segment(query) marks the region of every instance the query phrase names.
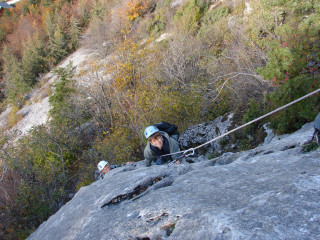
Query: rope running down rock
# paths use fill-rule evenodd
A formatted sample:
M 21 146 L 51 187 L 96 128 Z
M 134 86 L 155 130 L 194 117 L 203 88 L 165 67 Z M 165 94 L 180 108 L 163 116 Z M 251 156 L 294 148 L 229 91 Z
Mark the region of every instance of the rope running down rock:
M 320 92 L 320 89 L 318 89 L 304 96 L 289 103 L 270 112 L 253 120 L 238 127 L 213 139 L 206 142 L 194 148 L 192 148 L 182 151 L 172 153 L 163 155 L 161 157 L 173 155 L 182 153 L 182 156 L 188 156 L 193 155 L 195 150 L 204 146 L 234 132 L 251 124 L 269 116 L 292 105 L 298 102 L 319 92 Z

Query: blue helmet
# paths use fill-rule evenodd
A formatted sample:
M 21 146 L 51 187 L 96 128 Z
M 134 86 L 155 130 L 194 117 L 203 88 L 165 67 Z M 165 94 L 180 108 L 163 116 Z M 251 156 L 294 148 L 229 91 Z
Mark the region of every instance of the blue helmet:
M 146 138 L 147 139 L 154 134 L 160 131 L 159 130 L 157 127 L 153 126 L 150 126 L 146 128 L 144 132 L 144 134 Z

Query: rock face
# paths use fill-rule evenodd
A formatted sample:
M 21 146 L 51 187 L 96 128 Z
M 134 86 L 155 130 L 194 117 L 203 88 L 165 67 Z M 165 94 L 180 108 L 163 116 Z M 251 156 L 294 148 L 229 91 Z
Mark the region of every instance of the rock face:
M 173 8 L 182 4 L 183 2 L 183 0 L 176 0 L 171 3 L 171 8 Z
M 176 240 L 197 239 L 320 239 L 320 167 L 320 150 L 302 154 L 301 145 L 311 139 L 313 132 L 313 124 L 307 124 L 295 133 L 284 137 L 250 151 L 236 153 L 206 161 L 190 164 L 175 165 L 171 167 L 165 166 L 158 166 L 144 167 L 142 162 L 133 165 L 115 169 L 109 172 L 105 179 L 96 182 L 80 189 L 73 199 L 64 206 L 39 227 L 28 239 L 32 240 L 75 239 L 83 240 L 88 239 L 172 239 Z
M 232 124 L 232 120 L 233 114 L 228 115 L 230 116 L 224 117 L 218 117 L 213 121 L 206 123 L 193 126 L 188 129 L 180 135 L 179 140 L 179 145 L 183 150 L 198 146 L 227 132 L 228 132 Z M 215 150 L 220 151 L 221 149 L 220 144 L 216 142 L 212 142 L 204 147 L 206 152 L 213 153 Z

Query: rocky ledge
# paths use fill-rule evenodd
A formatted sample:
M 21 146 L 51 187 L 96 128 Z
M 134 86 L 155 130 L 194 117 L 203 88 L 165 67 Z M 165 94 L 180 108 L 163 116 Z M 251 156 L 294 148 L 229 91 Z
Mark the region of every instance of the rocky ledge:
M 105 179 L 95 182 L 89 186 L 81 188 L 74 198 L 65 205 L 38 228 L 28 239 L 65 239 L 109 239 L 145 239 L 221 239 L 320 239 L 320 150 L 304 153 L 301 146 L 312 138 L 313 130 L 313 124 L 306 124 L 303 128 L 293 134 L 274 139 L 270 143 L 249 151 L 236 153 L 197 163 L 169 166 L 158 166 L 144 167 L 142 162 L 112 170 Z

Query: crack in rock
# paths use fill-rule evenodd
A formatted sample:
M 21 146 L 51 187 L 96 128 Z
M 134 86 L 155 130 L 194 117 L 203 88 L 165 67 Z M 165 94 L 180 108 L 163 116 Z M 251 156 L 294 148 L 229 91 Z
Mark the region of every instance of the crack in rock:
M 275 152 L 271 150 L 267 151 L 262 154 L 265 155 L 270 154 Z
M 146 222 L 150 223 L 153 222 L 157 222 L 163 219 L 163 217 L 167 217 L 170 215 L 166 212 L 163 212 L 161 215 L 149 218 Z
M 288 145 L 290 146 L 286 146 L 279 150 L 281 151 L 285 151 L 289 149 L 292 149 L 296 147 L 296 145 Z
M 104 206 L 116 205 L 126 200 L 131 200 L 129 199 L 135 200 L 142 196 L 140 195 L 143 193 L 150 187 L 166 178 L 166 176 L 162 176 L 160 177 L 156 177 L 148 180 L 140 184 L 136 187 L 131 192 L 118 195 L 102 206 L 101 208 L 106 207 Z M 158 188 L 168 186 L 172 184 L 171 180 L 169 183 L 165 183 L 163 184 L 158 186 Z

